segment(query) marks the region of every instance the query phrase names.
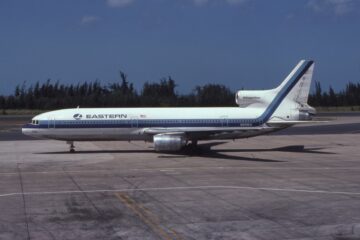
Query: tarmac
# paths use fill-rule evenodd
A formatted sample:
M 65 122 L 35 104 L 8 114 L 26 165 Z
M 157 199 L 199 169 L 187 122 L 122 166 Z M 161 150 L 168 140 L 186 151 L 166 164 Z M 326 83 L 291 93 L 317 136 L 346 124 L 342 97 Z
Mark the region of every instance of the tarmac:
M 0 191 L 0 239 L 197 239 L 252 239 L 269 240 L 290 239 L 349 240 L 360 239 L 360 135 L 357 129 L 360 118 L 356 116 L 345 116 L 319 126 L 304 126 L 285 130 L 290 132 L 233 141 L 216 141 L 202 142 L 198 151 L 169 154 L 153 152 L 152 143 L 136 142 L 75 142 L 77 152 L 73 154 L 68 153 L 68 147 L 64 142 L 48 140 L 28 141 L 10 129 L 17 129 L 2 123 L 0 130 Z M 10 131 L 12 139 L 5 138 Z M 323 128 L 328 128 L 329 135 Z

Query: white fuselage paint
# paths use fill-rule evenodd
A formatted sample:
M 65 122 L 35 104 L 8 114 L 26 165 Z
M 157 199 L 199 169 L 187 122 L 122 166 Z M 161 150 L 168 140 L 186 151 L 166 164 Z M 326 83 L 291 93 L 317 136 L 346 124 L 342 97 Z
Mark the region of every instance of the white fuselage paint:
M 262 131 L 249 131 L 251 128 L 250 120 L 258 117 L 263 113 L 264 109 L 258 108 L 248 109 L 244 109 L 236 107 L 220 107 L 218 108 L 83 108 L 67 109 L 48 112 L 34 117 L 32 122 L 36 121 L 38 123 L 25 126 L 22 130 L 24 134 L 36 137 L 70 141 L 112 140 L 121 140 L 126 141 L 137 140 L 152 141 L 152 135 L 145 132 L 149 129 L 156 129 L 163 132 L 170 130 L 178 129 L 182 131 L 192 131 L 196 130 L 205 131 L 209 131 L 219 129 L 224 129 L 224 133 L 211 136 L 209 139 L 233 139 L 254 136 L 275 130 L 264 127 Z M 237 127 L 239 131 L 226 132 L 226 129 L 233 129 Z M 235 119 L 242 119 L 242 122 L 234 125 Z M 243 126 L 248 131 L 240 131 Z M 149 123 L 152 127 L 146 127 Z M 199 139 L 202 139 L 201 133 Z

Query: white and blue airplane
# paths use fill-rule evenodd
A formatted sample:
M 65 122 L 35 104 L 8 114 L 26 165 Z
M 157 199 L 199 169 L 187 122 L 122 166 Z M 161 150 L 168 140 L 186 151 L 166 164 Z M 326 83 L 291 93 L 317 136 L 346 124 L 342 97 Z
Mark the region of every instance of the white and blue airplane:
M 26 124 L 22 129 L 23 134 L 35 137 L 66 141 L 70 146 L 70 152 L 75 152 L 74 141 L 89 141 L 116 140 L 125 141 L 140 140 L 153 142 L 155 151 L 178 151 L 190 144 L 196 146 L 198 141 L 217 139 L 235 139 L 252 137 L 280 130 L 298 124 L 313 122 L 312 118 L 317 111 L 307 104 L 311 84 L 314 66 L 314 61 L 302 60 L 297 65 L 278 87 L 270 90 L 247 91 L 243 90 L 237 92 L 235 98 L 238 107 L 168 108 L 76 108 L 51 111 L 35 116 L 30 123 Z

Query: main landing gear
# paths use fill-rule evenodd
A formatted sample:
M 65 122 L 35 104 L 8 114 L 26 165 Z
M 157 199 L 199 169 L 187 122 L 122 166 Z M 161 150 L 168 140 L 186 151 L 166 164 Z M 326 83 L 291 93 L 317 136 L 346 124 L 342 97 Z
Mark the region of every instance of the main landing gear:
M 198 145 L 198 144 L 197 140 L 191 140 L 191 142 L 186 145 L 185 148 L 185 149 L 189 150 L 193 150 L 197 149 Z
M 192 140 L 190 145 L 192 146 L 190 147 L 196 148 L 198 145 L 198 141 L 196 140 Z
M 71 145 L 70 146 L 69 152 L 71 153 L 75 153 L 75 149 L 74 142 L 72 141 L 67 141 L 67 144 Z

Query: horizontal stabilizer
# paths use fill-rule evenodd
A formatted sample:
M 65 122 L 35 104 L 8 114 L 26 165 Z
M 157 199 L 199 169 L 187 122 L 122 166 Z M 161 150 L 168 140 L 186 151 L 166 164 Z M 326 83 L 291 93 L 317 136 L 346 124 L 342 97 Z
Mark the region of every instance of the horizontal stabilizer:
M 270 126 L 289 126 L 301 124 L 318 124 L 327 123 L 330 121 L 316 121 L 313 120 L 309 121 L 273 121 L 266 123 Z

